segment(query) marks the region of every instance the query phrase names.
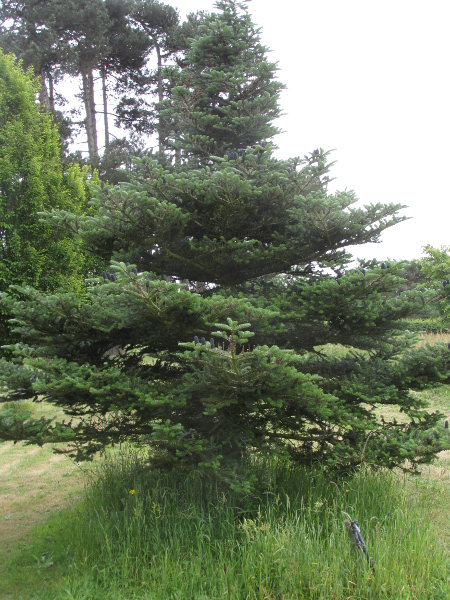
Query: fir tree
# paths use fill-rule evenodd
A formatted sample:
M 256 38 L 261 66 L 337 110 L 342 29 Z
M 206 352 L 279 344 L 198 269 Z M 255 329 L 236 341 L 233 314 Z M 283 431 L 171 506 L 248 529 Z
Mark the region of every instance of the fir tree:
M 15 361 L 0 363 L 6 398 L 40 397 L 64 409 L 71 422 L 22 421 L 8 414 L 2 421 L 1 435 L 6 439 L 24 439 L 34 442 L 68 441 L 77 457 L 88 456 L 108 444 L 124 440 L 149 444 L 149 460 L 160 467 L 211 470 L 233 486 L 250 489 L 252 477 L 244 472 L 245 459 L 253 453 L 276 455 L 304 464 L 320 463 L 335 469 L 355 469 L 362 464 L 413 469 L 450 445 L 439 414 L 429 414 L 416 390 L 450 381 L 450 354 L 446 346 L 413 349 L 414 337 L 404 331 L 403 320 L 421 310 L 423 295 L 413 286 L 402 290 L 404 264 L 368 262 L 351 269 L 345 246 L 377 241 L 382 231 L 403 219 L 396 214 L 402 205 L 376 205 L 355 209 L 356 196 L 350 192 L 328 193 L 329 155 L 320 149 L 303 158 L 275 160 L 271 138 L 277 131 L 271 121 L 279 114 L 278 101 L 281 84 L 274 79 L 276 66 L 270 62 L 244 5 L 232 0 L 217 2 L 218 14 L 204 15 L 183 66 L 171 72 L 174 94 L 164 109 L 164 118 L 172 123 L 172 147 L 182 153 L 166 168 L 156 161 L 142 160 L 129 183 L 97 190 L 91 213 L 83 218 L 54 211 L 46 216 L 54 225 L 76 231 L 92 254 L 111 261 L 109 270 L 88 280 L 84 301 L 69 294 L 42 295 L 30 288 L 21 288 L 22 303 L 6 295 L 1 301 L 14 313 L 23 342 L 14 348 Z M 400 408 L 405 417 L 400 422 L 390 416 L 392 407 Z
M 426 280 L 426 287 L 430 287 L 435 290 L 436 294 L 434 307 L 440 315 L 442 320 L 440 325 L 444 329 L 448 329 L 450 325 L 450 246 L 443 246 L 436 248 L 430 245 L 424 246 L 424 256 L 421 261 L 422 272 L 423 276 Z

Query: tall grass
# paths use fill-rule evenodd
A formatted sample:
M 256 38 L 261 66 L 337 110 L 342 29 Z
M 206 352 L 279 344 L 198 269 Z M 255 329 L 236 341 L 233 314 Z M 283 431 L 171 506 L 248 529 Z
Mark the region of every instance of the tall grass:
M 173 473 L 163 475 L 146 470 L 140 455 L 129 451 L 107 457 L 97 475 L 89 484 L 82 509 L 64 521 L 64 543 L 70 550 L 70 565 L 65 584 L 47 598 L 183 600 L 194 599 L 357 599 L 444 599 L 449 597 L 449 563 L 442 548 L 436 544 L 423 504 L 407 497 L 401 481 L 392 473 L 364 471 L 346 480 L 332 481 L 322 472 L 294 468 L 284 463 L 256 461 L 248 465 L 260 480 L 260 491 L 253 496 L 241 497 L 196 473 L 182 478 Z M 344 527 L 346 518 L 357 519 L 375 566 L 375 575 L 364 559 L 359 559 Z
M 424 332 L 419 335 L 419 341 L 417 344 L 418 347 L 425 346 L 429 344 L 432 346 L 438 343 L 450 343 L 450 332 L 447 330 L 439 330 L 435 332 Z

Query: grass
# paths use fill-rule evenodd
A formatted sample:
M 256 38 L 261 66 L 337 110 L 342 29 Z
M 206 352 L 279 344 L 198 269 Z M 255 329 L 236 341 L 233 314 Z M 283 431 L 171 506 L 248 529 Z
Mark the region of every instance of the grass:
M 240 499 L 195 475 L 182 481 L 170 476 L 158 477 L 143 474 L 140 460 L 131 453 L 109 461 L 89 492 L 84 525 L 78 530 L 81 565 L 83 557 L 97 565 L 97 573 L 82 571 L 82 578 L 75 577 L 68 589 L 75 599 L 88 590 L 92 597 L 117 598 L 257 598 L 446 598 L 449 591 L 448 564 L 443 547 L 439 547 L 425 516 L 427 507 L 421 495 L 417 501 L 408 494 L 406 480 L 399 481 L 395 474 L 363 472 L 348 480 L 332 482 L 320 471 L 311 472 L 276 463 L 254 463 L 251 468 L 265 483 L 266 493 L 260 497 Z M 357 559 L 344 526 L 345 518 L 357 518 L 376 565 L 375 577 L 366 562 Z
M 427 344 L 434 345 L 437 343 L 446 343 L 446 344 L 450 343 L 450 332 L 447 330 L 441 330 L 435 333 L 426 333 L 426 332 L 419 334 L 419 339 L 418 346 L 426 346 Z
M 49 519 L 57 519 L 60 512 L 80 502 L 83 495 L 84 480 L 79 468 L 65 456 L 54 454 L 51 447 L 28 446 L 22 443 L 2 442 L 0 449 L 0 600 L 20 598 L 27 589 L 33 589 L 32 582 L 36 579 L 36 586 L 41 584 L 41 577 L 32 566 L 35 561 L 36 548 L 31 549 L 31 540 L 42 528 L 41 524 Z M 53 407 L 48 407 L 44 403 L 18 402 L 11 406 L 16 412 L 32 411 L 35 417 L 45 416 L 49 418 L 53 413 Z M 32 555 L 27 554 L 27 549 L 31 551 Z M 26 556 L 27 563 L 22 564 Z
M 28 447 L 21 444 L 3 443 L 0 447 L 0 474 L 2 482 L 0 497 L 0 534 L 3 545 L 18 538 L 46 515 L 66 505 L 70 499 L 80 493 L 82 489 L 82 481 L 76 472 L 76 467 L 64 457 L 53 454 L 51 448 Z
M 182 479 L 174 475 L 159 475 L 146 470 L 141 453 L 126 447 L 98 460 L 90 470 L 76 465 L 63 456 L 53 455 L 50 449 L 7 443 L 0 445 L 0 600 L 140 600 L 216 600 L 361 599 L 438 600 L 450 597 L 450 452 L 445 452 L 416 478 L 393 473 L 363 471 L 351 478 L 332 481 L 321 470 L 294 469 L 283 463 L 255 461 L 249 466 L 261 482 L 260 492 L 248 497 L 237 496 L 214 481 L 203 479 L 196 473 Z M 374 575 L 365 560 L 359 560 L 343 524 L 347 518 L 357 519 L 376 568 Z M 450 387 L 421 392 L 432 408 L 450 416 Z M 47 415 L 46 405 L 38 404 L 36 409 Z
M 2 548 L 19 539 L 37 523 L 41 522 L 47 516 L 81 497 L 83 487 L 83 479 L 76 464 L 63 455 L 54 454 L 52 447 L 46 446 L 41 448 L 20 443 L 5 442 L 0 444 L 0 475 L 1 479 L 0 500 L 0 538 L 2 542 Z M 42 403 L 21 402 L 16 404 L 15 411 L 32 411 L 36 417 L 49 416 L 53 409 Z
M 411 495 L 409 483 L 393 474 L 364 472 L 346 481 L 332 482 L 321 473 L 289 468 L 282 464 L 253 464 L 254 468 L 269 488 L 261 498 L 239 498 L 195 474 L 183 480 L 167 475 L 163 477 L 146 472 L 138 455 L 132 452 L 124 452 L 102 461 L 101 470 L 88 486 L 85 500 L 75 508 L 56 515 L 34 531 L 31 542 L 9 558 L 9 571 L 16 574 L 6 578 L 11 598 L 55 599 L 191 599 L 354 598 L 445 599 L 449 593 L 448 558 L 432 527 L 421 482 L 414 484 L 418 496 Z M 358 520 L 376 567 L 375 576 L 365 561 L 358 560 L 342 523 L 349 516 Z M 30 593 L 19 595 L 25 581 Z
M 258 475 L 266 492 L 256 497 L 238 497 L 196 474 L 183 479 L 170 475 L 160 476 L 145 470 L 141 456 L 135 451 L 123 450 L 100 461 L 88 479 L 84 500 L 75 506 L 54 514 L 46 523 L 35 528 L 30 537 L 13 547 L 5 558 L 5 570 L 0 576 L 4 584 L 2 599 L 143 599 L 294 599 L 351 598 L 446 599 L 450 591 L 448 534 L 438 529 L 448 518 L 448 494 L 441 478 L 430 472 L 413 481 L 390 473 L 363 472 L 348 480 L 330 481 L 322 472 L 291 468 L 284 464 L 255 462 L 251 467 Z M 357 518 L 376 567 L 375 576 L 364 560 L 358 560 L 344 526 L 344 519 Z

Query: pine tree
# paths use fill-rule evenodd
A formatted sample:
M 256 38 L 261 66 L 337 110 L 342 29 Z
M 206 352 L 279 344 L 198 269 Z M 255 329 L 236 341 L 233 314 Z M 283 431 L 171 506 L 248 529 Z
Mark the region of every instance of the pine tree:
M 148 69 L 145 76 L 140 73 L 126 74 L 127 85 L 134 91 L 134 97 L 122 97 L 118 109 L 120 120 L 130 115 L 130 109 L 135 112 L 134 117 L 129 122 L 133 129 L 137 128 L 148 133 L 158 132 L 158 144 L 160 159 L 164 153 L 164 134 L 160 114 L 156 107 L 163 101 L 165 94 L 165 87 L 163 77 L 163 68 L 165 61 L 178 51 L 178 47 L 171 41 L 179 24 L 179 15 L 173 7 L 155 0 L 135 0 L 131 13 L 131 19 L 147 37 L 149 45 L 150 55 L 155 54 L 156 58 L 156 69 Z M 156 102 L 150 103 L 148 99 L 149 94 L 156 98 Z
M 279 92 L 284 86 L 274 79 L 277 67 L 266 59 L 266 49 L 260 42 L 258 32 L 248 14 L 242 14 L 237 3 L 218 2 L 216 6 L 224 12 L 220 20 L 213 16 L 205 18 L 199 29 L 199 34 L 193 42 L 182 69 L 173 69 L 172 89 L 173 98 L 164 114 L 179 124 L 174 136 L 173 145 L 189 156 L 195 157 L 201 165 L 207 165 L 213 155 L 223 156 L 226 151 L 234 152 L 269 138 L 278 132 L 271 122 L 281 114 L 278 105 Z
M 37 2 L 30 0 L 7 0 L 0 5 L 0 46 L 5 53 L 13 53 L 20 58 L 25 69 L 32 66 L 35 74 L 40 76 L 41 87 L 39 96 L 41 107 L 48 111 L 55 112 L 55 102 L 53 86 L 59 75 L 60 59 L 57 34 L 48 24 L 53 21 L 56 7 L 55 2 L 48 0 L 44 2 Z
M 33 66 L 35 73 L 40 76 L 41 85 L 40 102 L 44 110 L 51 111 L 60 124 L 60 135 L 69 138 L 73 127 L 81 125 L 86 131 L 90 163 L 100 167 L 103 176 L 114 182 L 120 174 L 112 168 L 120 160 L 128 146 L 139 149 L 142 144 L 142 134 L 158 133 L 160 154 L 162 159 L 164 135 L 162 120 L 158 105 L 167 94 L 167 86 L 162 74 L 164 64 L 186 50 L 187 37 L 192 33 L 193 18 L 179 28 L 179 15 L 173 7 L 155 0 L 68 0 L 62 4 L 59 0 L 9 0 L 0 5 L 0 46 L 6 52 L 12 52 L 21 59 L 24 67 Z M 78 97 L 82 101 L 85 117 L 82 121 L 73 121 L 74 113 L 82 114 L 82 110 L 71 111 L 71 118 L 56 110 L 56 105 L 65 103 L 64 98 L 53 89 L 61 78 L 68 75 L 81 78 L 81 91 Z M 115 125 L 131 131 L 132 139 L 128 141 L 124 139 L 110 145 L 110 115 L 115 115 Z M 97 132 L 97 120 L 99 113 L 103 115 L 105 138 L 103 162 Z M 99 109 L 100 102 L 95 97 L 94 88 L 96 80 L 101 80 L 103 110 Z M 83 162 L 79 151 L 71 156 L 79 162 Z M 140 136 L 140 144 L 136 144 L 136 135 Z M 155 70 L 153 63 L 155 57 L 157 63 Z M 111 95 L 114 102 L 111 110 Z
M 275 455 L 307 465 L 317 462 L 332 469 L 356 469 L 362 464 L 413 469 L 450 445 L 437 413 L 428 413 L 416 390 L 450 381 L 450 354 L 446 346 L 414 349 L 414 337 L 405 331 L 404 319 L 421 311 L 423 296 L 413 285 L 402 291 L 404 264 L 367 262 L 352 268 L 345 247 L 376 241 L 383 230 L 403 220 L 397 214 L 402 205 L 376 205 L 355 209 L 356 196 L 350 192 L 329 193 L 329 154 L 319 148 L 303 158 L 276 160 L 273 141 L 281 86 L 244 4 L 231 0 L 217 2 L 218 14 L 204 15 L 183 65 L 170 71 L 174 93 L 165 106 L 164 118 L 172 123 L 172 147 L 180 152 L 167 167 L 149 159 L 140 161 L 129 183 L 97 190 L 91 213 L 83 218 L 54 211 L 46 216 L 56 225 L 76 231 L 91 253 L 111 262 L 109 270 L 88 280 L 85 301 L 68 294 L 45 296 L 29 288 L 21 288 L 23 303 L 6 296 L 1 301 L 14 313 L 23 344 L 14 347 L 15 361 L 0 363 L 6 398 L 39 396 L 63 408 L 73 420 L 62 423 L 23 421 L 9 415 L 3 418 L 0 436 L 40 443 L 66 440 L 77 457 L 89 456 L 107 444 L 124 441 L 149 444 L 149 461 L 161 468 L 201 469 L 214 472 L 233 486 L 249 490 L 253 479 L 243 468 L 249 454 Z M 401 421 L 390 416 L 392 407 L 402 409 Z

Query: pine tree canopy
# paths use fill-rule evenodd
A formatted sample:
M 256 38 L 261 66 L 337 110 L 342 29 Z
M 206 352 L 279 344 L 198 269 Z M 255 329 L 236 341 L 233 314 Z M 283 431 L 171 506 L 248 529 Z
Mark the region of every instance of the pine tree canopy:
M 202 469 L 218 474 L 232 486 L 250 489 L 252 480 L 241 471 L 242 460 L 252 454 L 274 455 L 308 465 L 315 463 L 342 470 L 358 468 L 362 464 L 414 470 L 450 445 L 441 414 L 429 413 L 417 390 L 450 382 L 450 353 L 446 345 L 417 348 L 404 320 L 419 313 L 436 292 L 404 284 L 405 263 L 368 261 L 355 268 L 345 247 L 377 241 L 382 231 L 403 220 L 400 204 L 357 207 L 354 192 L 329 193 L 329 153 L 319 149 L 302 158 L 279 160 L 273 156 L 281 86 L 244 4 L 231 0 L 217 2 L 218 13 L 204 14 L 183 65 L 169 70 L 174 94 L 161 107 L 168 139 L 165 160 L 138 160 L 128 183 L 97 188 L 89 214 L 82 216 L 56 210 L 44 214 L 53 227 L 79 236 L 90 253 L 109 262 L 108 270 L 87 279 L 84 297 L 62 292 L 47 296 L 29 287 L 20 287 L 20 301 L 6 294 L 1 302 L 15 317 L 14 325 L 23 342 L 14 346 L 14 360 L 0 362 L 4 399 L 37 398 L 63 408 L 68 418 L 63 422 L 24 420 L 6 411 L 0 414 L 0 437 L 36 443 L 67 442 L 70 453 L 82 459 L 110 444 L 126 441 L 148 445 L 150 462 L 162 468 Z

